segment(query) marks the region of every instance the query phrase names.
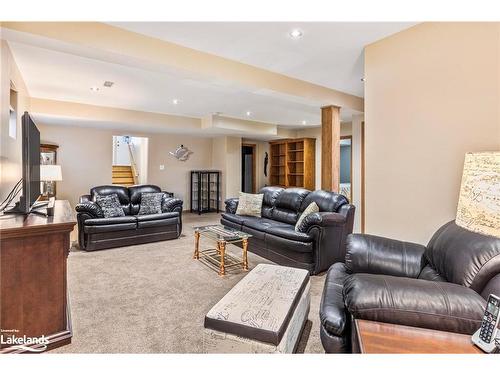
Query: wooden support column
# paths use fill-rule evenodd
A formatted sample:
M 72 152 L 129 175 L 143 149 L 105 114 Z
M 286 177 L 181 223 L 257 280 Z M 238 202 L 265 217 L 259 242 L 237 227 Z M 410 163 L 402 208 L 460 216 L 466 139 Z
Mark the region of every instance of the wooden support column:
M 340 107 L 334 106 L 321 107 L 322 140 L 321 153 L 321 188 L 324 190 L 339 192 L 340 184 Z

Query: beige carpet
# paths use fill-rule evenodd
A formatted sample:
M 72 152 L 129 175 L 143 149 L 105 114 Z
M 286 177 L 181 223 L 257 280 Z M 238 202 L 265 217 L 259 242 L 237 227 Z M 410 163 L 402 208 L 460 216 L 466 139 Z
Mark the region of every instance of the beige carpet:
M 235 285 L 247 273 L 238 271 L 221 278 L 212 270 L 192 257 L 194 247 L 193 226 L 219 222 L 219 214 L 207 214 L 203 215 L 185 214 L 183 222 L 183 235 L 176 240 L 91 252 L 80 251 L 74 247 L 68 258 L 68 279 L 74 337 L 70 345 L 56 349 L 51 353 L 202 353 L 203 320 L 207 311 Z M 318 318 L 319 304 L 325 275 L 312 277 L 311 299 L 311 311 L 298 348 L 298 352 L 315 353 L 323 352 L 319 337 Z M 259 263 L 269 262 L 249 252 L 250 269 Z M 208 240 L 202 238 L 201 247 L 214 247 Z M 228 251 L 240 254 L 240 248 L 229 246 Z

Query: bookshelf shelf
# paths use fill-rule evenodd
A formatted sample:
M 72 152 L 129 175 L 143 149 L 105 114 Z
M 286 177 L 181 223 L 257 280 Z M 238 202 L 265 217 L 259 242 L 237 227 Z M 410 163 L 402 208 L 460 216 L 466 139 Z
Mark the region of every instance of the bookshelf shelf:
M 271 185 L 287 187 L 303 187 L 310 190 L 315 190 L 315 138 L 299 138 L 297 139 L 286 139 L 270 142 L 270 154 L 272 159 L 270 174 L 270 181 Z

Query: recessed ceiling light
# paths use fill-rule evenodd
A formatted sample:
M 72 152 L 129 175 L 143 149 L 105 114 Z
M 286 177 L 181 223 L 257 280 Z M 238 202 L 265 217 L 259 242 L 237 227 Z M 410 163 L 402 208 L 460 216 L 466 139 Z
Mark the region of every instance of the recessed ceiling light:
M 100 90 L 100 88 L 96 86 L 92 86 L 94 87 L 90 87 L 90 90 L 96 92 Z
M 289 32 L 289 36 L 293 39 L 300 39 L 303 35 L 303 31 L 299 29 L 293 29 Z
M 302 122 L 302 125 L 306 125 L 307 123 L 304 119 Z
M 114 82 L 109 81 L 105 81 L 103 84 L 104 87 L 108 87 L 108 88 L 113 86 L 114 84 Z
M 251 116 L 252 112 L 251 114 L 251 111 L 247 111 L 246 114 L 247 116 Z
M 172 102 L 175 106 L 176 105 L 179 103 L 179 100 L 177 99 L 173 99 Z

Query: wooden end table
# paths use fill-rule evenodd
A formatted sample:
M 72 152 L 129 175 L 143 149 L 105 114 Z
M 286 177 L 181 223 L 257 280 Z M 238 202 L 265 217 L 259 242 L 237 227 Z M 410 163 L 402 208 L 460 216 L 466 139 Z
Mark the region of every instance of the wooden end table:
M 354 322 L 355 330 L 353 337 L 354 341 L 354 347 L 357 343 L 358 348 L 361 353 L 386 354 L 481 354 L 483 352 L 471 342 L 471 336 L 467 335 L 429 329 L 414 327 L 356 319 Z
M 226 273 L 226 269 L 241 267 L 244 271 L 248 271 L 248 257 L 247 253 L 248 245 L 248 239 L 253 236 L 244 232 L 238 231 L 234 229 L 220 225 L 207 225 L 209 226 L 194 227 L 195 247 L 193 258 L 201 261 L 210 267 L 218 271 L 219 276 L 223 277 Z M 199 250 L 200 236 L 203 236 L 216 242 L 217 247 L 204 250 Z M 225 248 L 229 244 L 241 244 L 242 250 L 242 257 L 240 258 L 228 253 Z

